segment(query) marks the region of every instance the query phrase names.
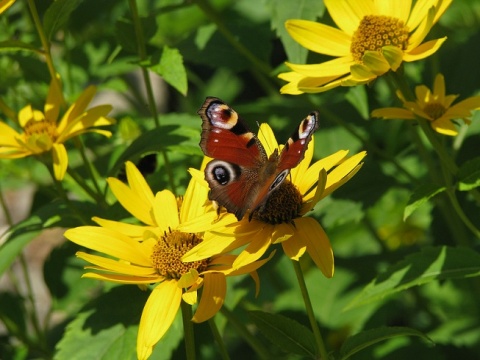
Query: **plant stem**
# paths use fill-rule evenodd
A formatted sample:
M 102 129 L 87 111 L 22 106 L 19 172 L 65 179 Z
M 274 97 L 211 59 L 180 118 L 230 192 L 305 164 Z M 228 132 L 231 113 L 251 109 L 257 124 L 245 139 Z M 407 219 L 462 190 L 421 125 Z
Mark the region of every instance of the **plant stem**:
M 258 339 L 253 335 L 250 332 L 245 326 L 245 324 L 238 319 L 226 306 L 222 306 L 220 312 L 226 317 L 228 321 L 250 346 L 254 350 L 256 355 L 261 359 L 267 360 L 272 358 L 272 356 Z
M 229 360 L 230 358 L 226 347 L 222 337 L 221 336 L 217 326 L 214 318 L 212 318 L 208 320 L 209 325 L 216 342 L 218 344 L 220 355 L 223 360 Z
M 144 36 L 142 26 L 139 15 L 136 0 L 129 0 L 129 5 L 131 10 L 133 23 L 134 25 L 137 43 L 137 49 L 140 61 L 141 62 L 147 59 L 147 55 Z M 156 128 L 161 126 L 159 116 L 154 98 L 153 89 L 148 71 L 145 67 L 141 66 L 142 75 L 144 80 L 149 108 L 151 114 L 154 120 Z M 161 151 L 170 186 L 173 193 L 177 193 L 173 174 L 166 149 Z
M 59 89 L 62 89 L 61 84 L 54 67 L 53 61 L 50 50 L 50 45 L 48 40 L 46 36 L 35 4 L 35 0 L 28 0 L 29 9 L 31 14 L 38 34 L 44 51 L 45 58 L 47 65 L 52 81 L 56 81 Z M 60 92 L 62 106 L 67 106 L 62 92 Z
M 328 355 L 321 333 L 317 322 L 315 316 L 311 301 L 309 296 L 302 270 L 299 261 L 292 260 L 292 262 L 297 278 L 305 305 L 305 309 L 308 316 L 315 340 L 317 346 L 317 350 L 320 356 L 320 360 L 328 360 Z
M 195 349 L 195 344 L 193 328 L 193 322 L 191 321 L 192 317 L 192 309 L 190 305 L 183 301 L 181 301 L 181 308 L 183 324 L 184 332 L 184 336 L 186 352 L 186 360 L 195 360 L 196 356 Z

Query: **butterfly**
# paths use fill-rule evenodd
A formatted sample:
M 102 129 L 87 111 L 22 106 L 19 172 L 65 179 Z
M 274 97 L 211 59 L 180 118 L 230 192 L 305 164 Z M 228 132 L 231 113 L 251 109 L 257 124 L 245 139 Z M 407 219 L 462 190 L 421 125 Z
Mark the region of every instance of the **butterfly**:
M 249 130 L 247 126 L 234 109 L 216 97 L 207 97 L 204 103 L 198 112 L 202 119 L 202 130 L 200 146 L 206 156 L 213 158 L 205 167 L 205 178 L 210 188 L 208 199 L 214 201 L 241 220 L 247 211 L 250 211 L 250 219 L 255 211 L 261 210 L 262 206 L 270 195 L 285 180 L 291 169 L 297 166 L 302 160 L 313 133 L 318 127 L 318 112 L 311 112 L 300 123 L 279 154 L 278 148 L 269 156 L 256 135 Z

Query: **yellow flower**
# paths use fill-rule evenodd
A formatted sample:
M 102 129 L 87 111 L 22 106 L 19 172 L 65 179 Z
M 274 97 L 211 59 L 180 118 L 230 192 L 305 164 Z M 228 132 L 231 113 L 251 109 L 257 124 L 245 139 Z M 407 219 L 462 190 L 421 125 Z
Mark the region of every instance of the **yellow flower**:
M 145 225 L 139 225 L 97 218 L 93 219 L 99 226 L 83 226 L 65 231 L 65 237 L 82 246 L 103 253 L 109 257 L 78 252 L 77 256 L 95 265 L 86 267 L 94 271 L 82 275 L 85 277 L 125 284 L 136 284 L 142 286 L 156 284 L 146 303 L 141 317 L 137 341 L 137 355 L 139 359 L 146 359 L 151 355 L 154 346 L 168 330 L 178 311 L 182 299 L 189 304 L 197 303 L 197 290 L 203 286 L 202 296 L 192 321 L 201 322 L 212 317 L 222 307 L 226 293 L 226 276 L 230 276 L 250 273 L 257 283 L 258 292 L 258 279 L 254 271 L 269 259 L 253 263 L 242 269 L 234 270 L 231 266 L 235 259 L 233 255 L 217 256 L 190 263 L 184 263 L 180 260 L 184 253 L 202 241 L 202 233 L 186 233 L 178 230 L 179 226 L 191 222 L 209 224 L 218 216 L 211 206 L 207 209 L 203 206 L 207 199 L 207 190 L 192 179 L 183 198 L 177 198 L 168 190 L 161 191 L 154 195 L 138 169 L 128 161 L 126 167 L 128 186 L 114 177 L 107 180 L 112 191 L 124 208 Z
M 116 121 L 106 116 L 112 109 L 112 105 L 103 105 L 85 110 L 92 99 L 96 90 L 94 86 L 89 86 L 68 109 L 57 124 L 57 120 L 59 116 L 62 99 L 58 78 L 51 81 L 49 91 L 44 108 L 44 112 L 33 109 L 31 105 L 26 106 L 18 113 L 18 122 L 24 132 L 20 133 L 5 123 L 0 121 L 0 158 L 9 159 L 18 158 L 50 152 L 52 158 L 54 175 L 57 180 L 62 180 L 68 167 L 68 157 L 64 142 L 71 138 L 87 132 L 95 132 L 110 138 L 112 132 L 95 128 L 99 126 L 111 125 Z
M 290 177 L 271 194 L 262 210 L 253 213 L 251 221 L 247 215 L 242 221 L 209 231 L 205 236 L 205 240 L 183 257 L 184 261 L 199 260 L 208 257 L 212 254 L 221 254 L 246 245 L 233 264 L 233 268 L 239 268 L 260 258 L 272 244 L 281 243 L 285 254 L 294 260 L 298 260 L 306 251 L 327 278 L 333 276 L 334 266 L 333 252 L 327 235 L 319 223 L 313 218 L 305 216 L 315 206 L 317 202 L 331 193 L 350 179 L 361 167 L 361 161 L 367 153 L 361 152 L 347 159 L 347 151 L 339 151 L 309 166 L 312 159 L 314 146 L 313 137 L 302 161 L 296 168 L 291 170 Z M 261 124 L 259 132 L 259 138 L 265 149 L 273 150 L 278 148 L 278 144 L 270 127 L 266 124 Z M 201 181 L 204 177 L 202 172 L 191 170 L 193 176 Z M 196 227 L 186 225 L 184 229 L 193 229 Z
M 476 96 L 470 97 L 452 106 L 452 104 L 459 95 L 445 95 L 445 82 L 443 74 L 437 74 L 433 87 L 433 91 L 424 85 L 417 86 L 415 90 L 416 96 L 416 101 L 407 101 L 399 91 L 398 96 L 402 100 L 404 108 L 387 108 L 377 109 L 372 112 L 372 117 L 380 117 L 386 119 L 413 119 L 422 118 L 430 122 L 432 128 L 439 133 L 446 135 L 453 136 L 459 134 L 453 122 L 454 119 L 462 119 L 466 125 L 471 123 L 470 117 L 473 110 L 480 108 L 480 96 Z
M 16 0 L 0 0 L 0 14 L 7 10 Z
M 411 0 L 324 0 L 325 5 L 337 28 L 306 20 L 288 20 L 285 27 L 293 39 L 309 50 L 336 58 L 319 64 L 298 64 L 286 63 L 292 71 L 280 74 L 280 78 L 289 82 L 279 90 L 287 94 L 313 93 L 326 91 L 338 86 L 353 86 L 366 83 L 391 70 L 396 71 L 403 61 L 410 62 L 425 58 L 436 52 L 447 37 L 422 43 L 432 27 L 442 15 L 453 0 L 418 0 L 413 7 Z

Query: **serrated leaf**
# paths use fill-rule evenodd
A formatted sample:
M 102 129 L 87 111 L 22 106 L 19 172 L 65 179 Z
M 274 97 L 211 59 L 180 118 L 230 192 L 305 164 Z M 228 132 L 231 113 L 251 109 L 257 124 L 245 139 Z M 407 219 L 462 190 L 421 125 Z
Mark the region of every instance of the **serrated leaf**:
M 348 338 L 346 340 L 343 344 L 340 350 L 340 360 L 346 360 L 356 353 L 381 341 L 400 336 L 417 336 L 433 343 L 431 339 L 421 332 L 412 328 L 402 327 L 383 327 L 379 328 L 364 331 Z
M 68 20 L 71 14 L 78 6 L 83 0 L 57 0 L 53 1 L 46 11 L 43 19 L 44 29 L 46 35 L 48 39 L 51 39 L 55 32 L 64 26 Z
M 432 281 L 448 279 L 472 277 L 480 275 L 480 254 L 472 249 L 464 248 L 455 248 L 444 246 L 440 247 L 431 247 L 423 248 L 421 251 L 408 256 L 403 260 L 388 269 L 365 287 L 362 291 L 345 309 L 348 309 L 382 299 L 385 297 L 407 289 L 411 287 L 421 285 Z
M 163 51 L 157 64 L 150 66 L 151 70 L 159 75 L 169 84 L 179 91 L 182 95 L 186 95 L 188 86 L 186 70 L 183 62 L 183 58 L 179 50 L 175 48 L 171 48 L 167 46 L 164 46 Z
M 446 188 L 437 184 L 427 183 L 429 184 L 424 184 L 415 189 L 411 195 L 407 205 L 405 208 L 403 217 L 404 221 L 418 208 L 422 205 L 426 203 L 429 199 L 438 194 L 446 190 Z
M 293 353 L 312 358 L 315 358 L 316 350 L 313 333 L 308 329 L 296 321 L 281 315 L 268 313 L 260 311 L 250 311 L 249 315 L 253 322 L 258 327 L 262 334 L 266 336 L 271 342 L 283 350 L 288 353 Z
M 42 51 L 31 45 L 18 40 L 7 40 L 5 41 L 1 41 L 0 44 L 0 51 L 20 51 L 24 50 L 39 53 Z
M 477 157 L 466 162 L 459 168 L 458 175 L 459 183 L 458 187 L 460 191 L 468 191 L 480 186 L 480 157 Z
M 292 19 L 315 20 L 323 15 L 325 8 L 323 1 L 313 0 L 309 0 L 298 2 L 294 1 L 274 0 L 268 0 L 267 5 L 271 11 L 271 28 L 276 31 L 286 51 L 289 61 L 296 63 L 305 63 L 308 51 L 299 44 L 293 40 L 286 30 L 285 25 L 285 20 Z

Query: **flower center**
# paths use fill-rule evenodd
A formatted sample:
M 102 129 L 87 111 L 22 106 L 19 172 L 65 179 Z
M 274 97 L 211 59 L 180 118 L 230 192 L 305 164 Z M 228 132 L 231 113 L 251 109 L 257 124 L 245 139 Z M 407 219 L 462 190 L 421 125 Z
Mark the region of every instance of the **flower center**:
M 302 206 L 302 196 L 294 184 L 292 184 L 289 180 L 285 180 L 276 190 L 271 193 L 266 202 L 260 209 L 254 212 L 252 216 L 253 218 L 270 224 L 291 223 L 295 218 L 299 217 Z
M 57 137 L 57 129 L 55 121 L 45 120 L 38 121 L 34 120 L 30 120 L 25 124 L 24 128 L 24 132 L 27 138 L 37 135 L 47 135 L 51 140 L 55 141 Z
M 432 103 L 428 103 L 424 106 L 423 111 L 433 120 L 439 119 L 439 118 L 445 114 L 446 110 L 444 106 L 440 103 L 436 102 L 430 102 Z
M 368 15 L 362 19 L 358 28 L 353 35 L 350 51 L 355 61 L 361 64 L 363 56 L 366 51 L 375 51 L 382 52 L 382 47 L 387 46 L 395 46 L 403 50 L 407 49 L 409 34 L 408 29 L 401 20 L 395 18 L 382 15 Z
M 153 264 L 159 274 L 169 279 L 174 279 L 178 280 L 184 274 L 190 271 L 191 268 L 201 272 L 207 269 L 209 259 L 186 263 L 181 261 L 181 257 L 193 247 L 202 241 L 202 239 L 193 234 L 169 230 L 169 232 L 165 232 L 163 236 L 161 236 L 154 247 L 151 257 Z

